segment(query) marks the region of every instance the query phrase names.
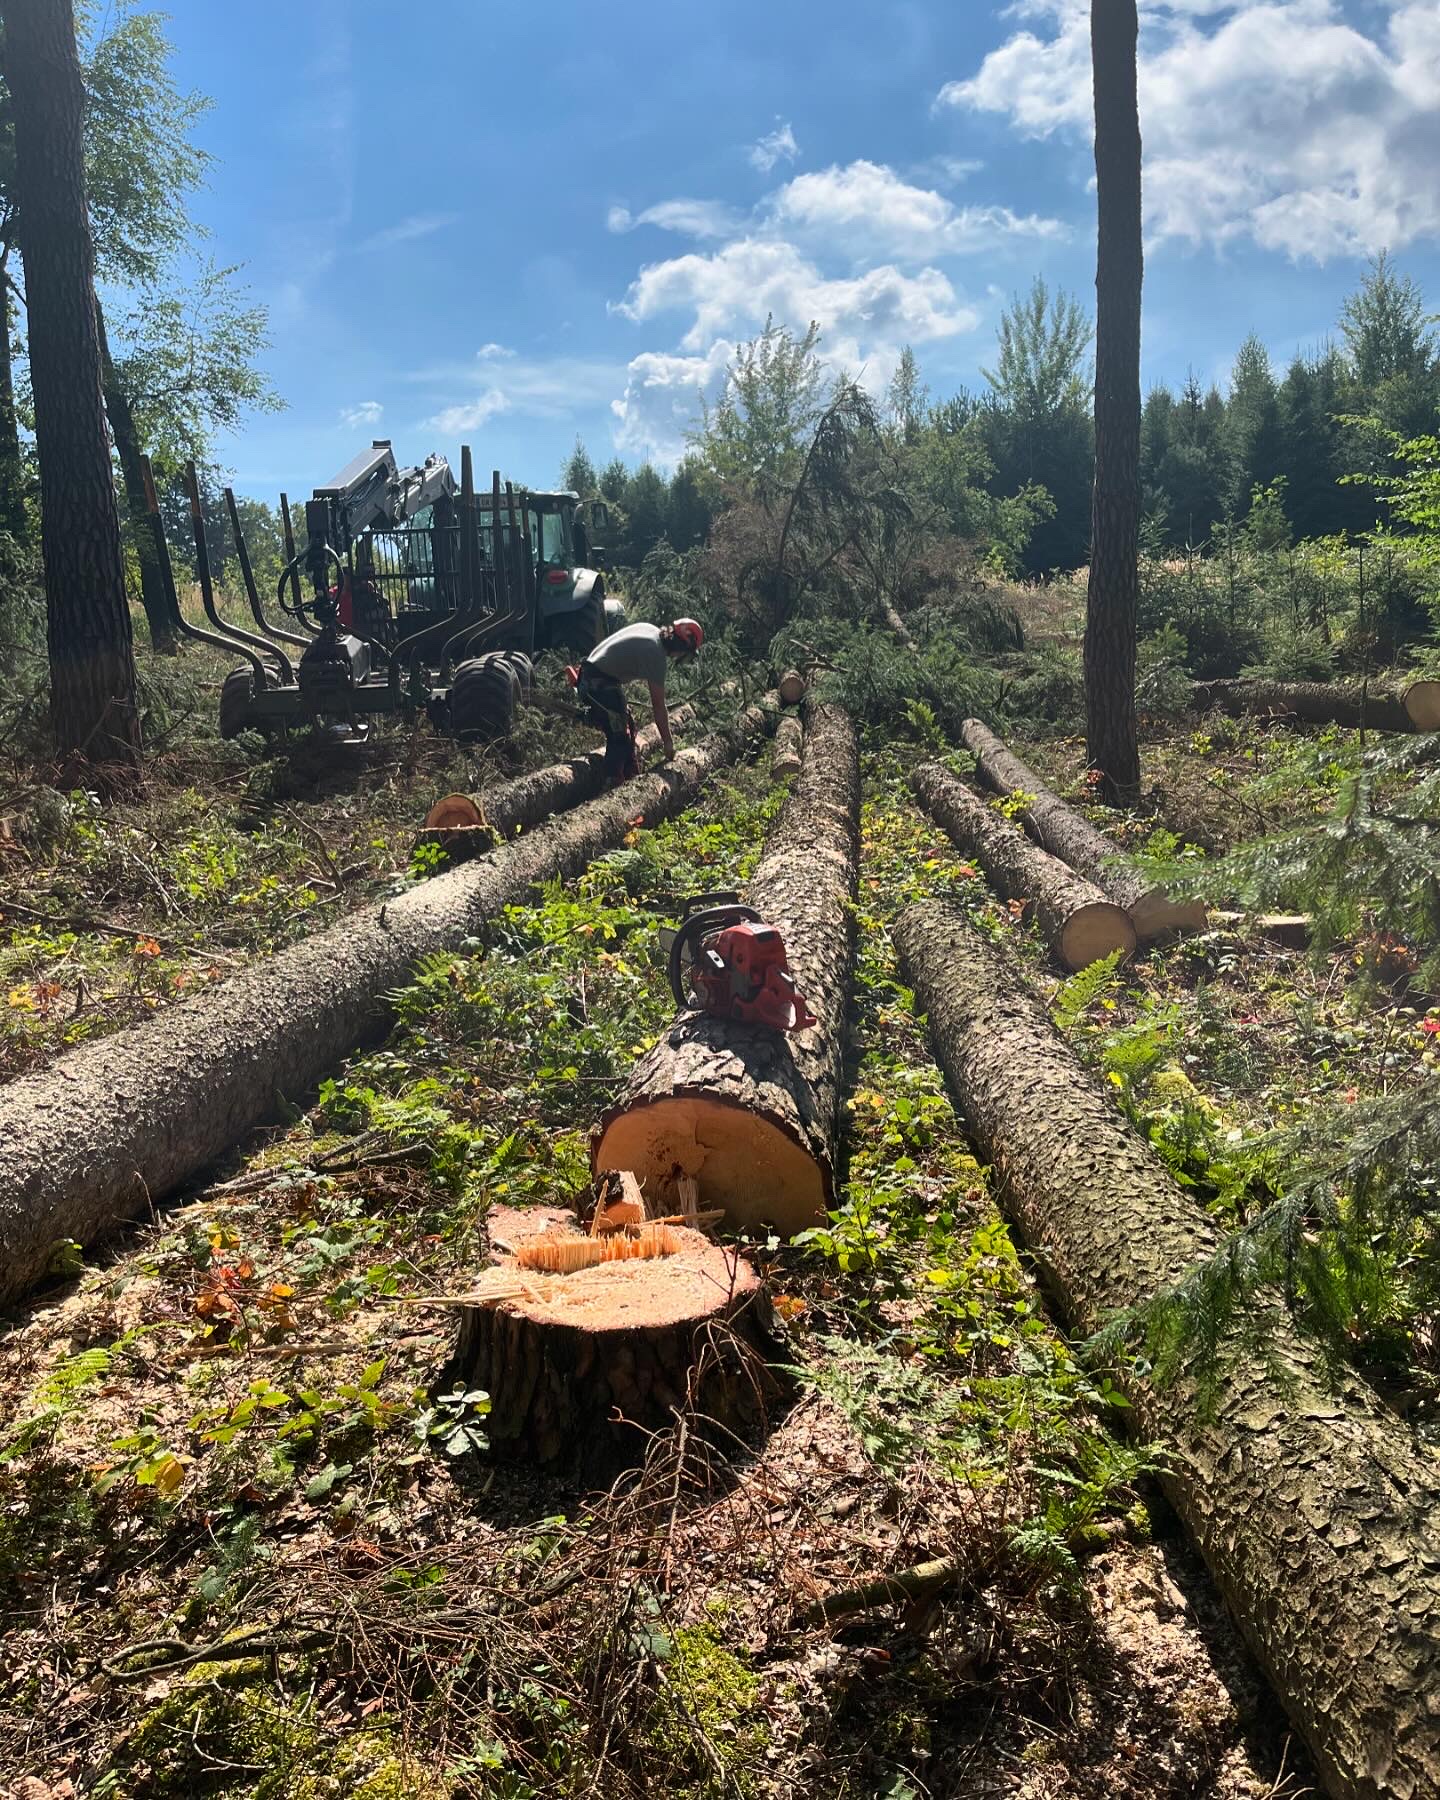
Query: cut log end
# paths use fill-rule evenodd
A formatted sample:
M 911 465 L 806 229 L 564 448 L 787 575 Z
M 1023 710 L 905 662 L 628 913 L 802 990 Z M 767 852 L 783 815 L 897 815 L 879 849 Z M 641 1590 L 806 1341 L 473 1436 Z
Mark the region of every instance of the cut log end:
M 1203 901 L 1171 899 L 1162 889 L 1151 889 L 1141 894 L 1127 909 L 1136 937 L 1145 942 L 1172 932 L 1204 932 L 1208 927 L 1208 913 Z
M 802 765 L 803 731 L 799 717 L 795 715 L 788 715 L 781 720 L 777 729 L 772 757 L 772 775 L 777 779 L 792 777 L 798 774 Z
M 1440 680 L 1419 680 L 1408 685 L 1403 694 L 1404 708 L 1415 730 L 1422 732 L 1440 731 Z
M 1081 907 L 1065 920 L 1056 948 L 1061 959 L 1070 970 L 1078 971 L 1118 951 L 1122 961 L 1127 960 L 1136 950 L 1137 930 L 1125 910 L 1109 901 L 1098 901 Z
M 699 1093 L 684 1093 L 630 1105 L 606 1121 L 594 1153 L 596 1170 L 629 1169 L 641 1179 L 651 1210 L 683 1210 L 684 1200 L 679 1183 L 687 1175 L 697 1183 L 700 1208 L 723 1207 L 728 1228 L 741 1229 L 771 1226 L 785 1237 L 823 1223 L 830 1200 L 829 1173 L 788 1134 L 758 1112 Z
M 791 669 L 784 672 L 778 685 L 778 691 L 782 704 L 786 706 L 796 706 L 804 697 L 808 687 L 804 677 L 798 670 Z
M 601 1479 L 642 1458 L 649 1434 L 672 1425 L 677 1414 L 701 1415 L 740 1435 L 751 1435 L 779 1389 L 766 1361 L 777 1348 L 768 1298 L 758 1274 L 742 1257 L 689 1228 L 665 1227 L 666 1254 L 618 1258 L 559 1275 L 527 1266 L 543 1247 L 574 1242 L 575 1220 L 559 1208 L 497 1209 L 490 1215 L 491 1241 L 507 1245 L 498 1272 L 516 1278 L 503 1299 L 462 1309 L 457 1348 L 441 1384 L 456 1378 L 486 1391 L 491 1401 L 485 1430 L 498 1457 L 572 1469 L 588 1478 Z

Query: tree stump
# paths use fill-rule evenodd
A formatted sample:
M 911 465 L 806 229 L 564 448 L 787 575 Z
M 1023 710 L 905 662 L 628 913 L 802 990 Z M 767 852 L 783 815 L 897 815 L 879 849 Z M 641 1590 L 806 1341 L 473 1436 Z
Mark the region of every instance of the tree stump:
M 782 1392 L 771 1363 L 783 1346 L 765 1288 L 754 1268 L 737 1253 L 684 1226 L 666 1226 L 672 1254 L 609 1261 L 561 1275 L 523 1266 L 538 1246 L 568 1242 L 578 1234 L 574 1216 L 560 1208 L 492 1209 L 489 1229 L 508 1298 L 463 1308 L 455 1353 L 441 1381 L 441 1392 L 452 1378 L 485 1390 L 492 1406 L 485 1426 L 495 1455 L 604 1481 L 643 1457 L 649 1434 L 670 1427 L 679 1416 L 748 1439 L 764 1427 L 768 1407 Z

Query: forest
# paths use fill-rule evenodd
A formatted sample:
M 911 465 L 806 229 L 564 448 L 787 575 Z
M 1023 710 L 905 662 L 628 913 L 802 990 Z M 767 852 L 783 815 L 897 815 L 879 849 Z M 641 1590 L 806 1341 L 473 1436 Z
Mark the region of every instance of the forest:
M 241 494 L 224 447 L 283 398 L 264 371 L 279 323 L 206 248 L 197 195 L 245 172 L 212 159 L 161 14 L 51 0 L 0 1 L 0 1789 L 19 1800 L 270 1800 L 673 1795 L 679 1799 L 1424 1800 L 1440 1783 L 1440 322 L 1401 255 L 1373 256 L 1322 341 L 1281 367 L 1255 335 L 1237 345 L 1227 384 L 1142 387 L 1142 152 L 1135 0 L 1092 0 L 1096 304 L 1037 277 L 1004 302 L 982 387 L 938 397 L 912 348 L 883 382 L 837 364 L 819 325 L 772 316 L 732 353 L 671 468 L 575 446 L 558 468 L 493 468 L 484 441 L 405 468 L 383 444 L 314 496 Z M 668 656 L 666 713 L 630 721 L 633 770 L 608 762 L 585 670 L 637 626 Z

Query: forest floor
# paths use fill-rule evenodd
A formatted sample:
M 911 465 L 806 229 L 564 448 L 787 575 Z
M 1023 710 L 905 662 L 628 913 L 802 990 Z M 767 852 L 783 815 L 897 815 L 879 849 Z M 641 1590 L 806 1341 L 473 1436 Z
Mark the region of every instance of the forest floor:
M 439 959 L 405 992 L 391 1039 L 337 1072 L 302 1119 L 261 1136 L 230 1169 L 19 1310 L 0 1342 L 0 1761 L 28 1800 L 76 1792 L 129 1796 L 488 1795 L 1019 1796 L 1026 1800 L 1237 1800 L 1312 1792 L 1304 1761 L 1149 1476 L 1162 1452 L 1125 1441 L 1110 1384 L 1082 1367 L 1052 1323 L 956 1124 L 890 949 L 888 924 L 917 895 L 947 893 L 1016 950 L 1080 1051 L 1199 1199 L 1239 1219 L 1266 1185 L 1266 1134 L 1301 1113 L 1419 1080 L 1435 1061 L 1424 1003 L 1373 983 L 1352 945 L 1317 963 L 1241 928 L 1162 946 L 1106 980 L 1062 984 L 1029 925 L 998 901 L 908 800 L 892 746 L 867 752 L 856 1022 L 843 1195 L 827 1228 L 792 1246 L 752 1243 L 791 1335 L 799 1385 L 764 1446 L 727 1464 L 662 1438 L 638 1478 L 601 1497 L 487 1461 L 483 1398 L 432 1392 L 454 1332 L 451 1312 L 425 1303 L 485 1265 L 489 1205 L 576 1199 L 589 1182 L 584 1135 L 672 1009 L 653 939 L 687 893 L 743 881 L 782 796 L 756 767 L 716 785 L 698 807 L 508 913 L 476 953 Z M 486 773 L 428 737 L 387 736 L 340 775 L 201 745 L 160 758 L 144 797 L 119 807 L 22 790 L 4 888 L 45 920 L 5 907 L 6 1076 L 159 1007 L 401 878 L 429 801 Z M 1145 757 L 1153 814 L 1120 836 L 1215 850 L 1326 799 L 1355 746 L 1244 723 L 1152 733 Z M 963 1573 L 944 1601 L 817 1628 L 804 1611 L 821 1594 L 937 1556 L 958 1556 Z M 1015 743 L 1040 771 L 1077 796 L 1082 754 L 1070 739 Z M 533 724 L 514 756 L 529 767 L 575 748 L 573 727 Z

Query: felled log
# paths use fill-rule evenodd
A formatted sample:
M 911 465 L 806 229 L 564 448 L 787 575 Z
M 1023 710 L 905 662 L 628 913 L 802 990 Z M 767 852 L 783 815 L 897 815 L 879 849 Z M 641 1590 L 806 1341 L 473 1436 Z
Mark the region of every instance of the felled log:
M 57 1240 L 93 1241 L 120 1220 L 167 1194 L 261 1123 L 276 1116 L 279 1096 L 303 1096 L 347 1053 L 390 1018 L 389 995 L 406 982 L 423 958 L 453 948 L 542 880 L 572 876 L 620 843 L 638 817 L 650 826 L 682 809 L 773 715 L 756 711 L 732 732 L 712 735 L 660 769 L 502 846 L 487 857 L 431 879 L 401 896 L 359 910 L 341 923 L 237 974 L 222 986 L 115 1035 L 76 1048 L 56 1064 L 0 1088 L 0 1303 L 42 1277 Z
M 1003 897 L 1025 904 L 1037 919 L 1045 939 L 1068 970 L 1079 970 L 1117 951 L 1126 959 L 1136 950 L 1136 932 L 1126 911 L 1056 858 L 1034 844 L 1020 831 L 979 799 L 945 767 L 930 762 L 912 772 L 912 786 L 923 807 L 964 854 L 978 862 Z
M 802 761 L 803 729 L 798 715 L 786 713 L 781 719 L 777 728 L 772 752 L 771 771 L 775 779 L 788 778 L 799 773 Z
M 431 809 L 416 840 L 418 844 L 435 843 L 455 862 L 465 860 L 557 813 L 603 793 L 605 784 L 603 747 L 579 757 L 540 768 L 466 796 L 451 795 Z M 658 730 L 652 725 L 637 733 L 637 747 L 643 759 L 660 749 Z M 695 723 L 695 709 L 684 705 L 671 714 L 672 731 L 680 733 Z M 757 704 L 779 705 L 773 693 Z M 445 815 L 437 817 L 438 809 L 449 804 Z
M 821 1221 L 833 1198 L 846 1010 L 852 963 L 858 844 L 859 777 L 856 735 L 848 716 L 832 706 L 808 708 L 802 769 L 774 826 L 749 887 L 748 900 L 782 935 L 793 975 L 818 1024 L 803 1031 L 783 1034 L 685 1009 L 633 1073 L 624 1098 L 602 1117 L 591 1140 L 594 1170 L 629 1169 L 641 1180 L 651 1211 L 677 1210 L 682 1176 L 695 1179 L 701 1208 L 724 1208 L 727 1224 L 743 1227 L 771 1225 L 787 1236 Z
M 1256 715 L 1357 729 L 1364 727 L 1384 732 L 1440 731 L 1440 681 L 1423 680 L 1401 685 L 1378 683 L 1367 687 L 1357 682 L 1317 682 L 1289 683 L 1250 678 L 1239 678 L 1193 683 L 1192 692 L 1198 708 L 1218 707 L 1233 715 Z
M 1240 932 L 1251 932 L 1283 948 L 1300 950 L 1308 947 L 1312 936 L 1313 920 L 1310 914 L 1255 914 L 1226 910 L 1217 910 L 1209 912 L 1208 921 L 1213 927 Z
M 807 684 L 803 675 L 796 669 L 788 669 L 783 672 L 778 685 L 778 691 L 782 705 L 796 707 L 804 697 L 807 690 Z
M 1160 887 L 1149 885 L 1132 870 L 1112 863 L 1118 848 L 1075 810 L 1057 796 L 978 719 L 968 719 L 962 725 L 963 746 L 976 757 L 979 773 L 986 785 L 1002 795 L 1021 791 L 1032 797 L 1023 818 L 1026 827 L 1043 848 L 1095 885 L 1127 911 L 1139 939 L 1150 939 L 1171 930 L 1204 930 L 1206 909 L 1200 901 L 1172 901 Z
M 1164 1486 L 1336 1800 L 1418 1800 L 1440 1789 L 1440 1465 L 1353 1374 L 1332 1385 L 1324 1358 L 1273 1291 L 1257 1295 L 1248 1321 L 1227 1330 L 1220 1347 L 1225 1373 L 1208 1412 L 1198 1405 L 1192 1369 L 1161 1389 L 1135 1377 L 1125 1382 L 1140 1433 L 1168 1447 Z M 1056 1031 L 1010 961 L 986 944 L 954 907 L 928 902 L 908 909 L 895 932 L 902 966 L 928 1019 L 933 1046 L 978 1152 L 995 1169 L 995 1192 L 1020 1229 L 1071 1322 L 1083 1332 L 1180 1281 L 1221 1246 L 1216 1224 L 1180 1190 L 1150 1147 L 1123 1121 Z
M 624 1241 L 577 1238 L 574 1218 L 557 1208 L 492 1209 L 490 1233 L 507 1244 L 495 1268 L 511 1297 L 463 1308 L 455 1351 L 440 1387 L 460 1379 L 491 1397 L 485 1430 L 496 1455 L 604 1480 L 643 1456 L 648 1434 L 672 1425 L 677 1415 L 710 1420 L 743 1439 L 759 1428 L 780 1385 L 768 1366 L 781 1344 L 764 1284 L 746 1259 L 695 1230 L 665 1226 L 665 1253 L 623 1256 Z M 560 1274 L 535 1267 L 537 1251 L 574 1244 L 582 1251 L 605 1247 L 610 1258 Z

